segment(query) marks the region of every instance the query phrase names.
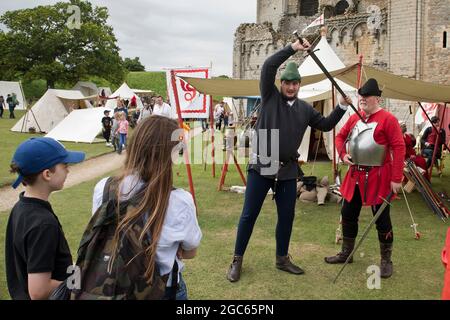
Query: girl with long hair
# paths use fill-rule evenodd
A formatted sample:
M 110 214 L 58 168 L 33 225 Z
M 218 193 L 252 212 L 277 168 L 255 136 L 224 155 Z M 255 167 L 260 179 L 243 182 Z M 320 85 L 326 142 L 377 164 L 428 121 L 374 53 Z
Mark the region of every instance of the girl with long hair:
M 142 250 L 148 261 L 145 274 L 146 279 L 152 279 L 155 272 L 168 276 L 167 285 L 171 284 L 172 269 L 175 261 L 178 268 L 178 281 L 177 300 L 187 299 L 186 287 L 181 274 L 184 268 L 183 259 L 192 259 L 196 254 L 196 249 L 199 245 L 202 235 L 196 216 L 196 211 L 192 195 L 186 191 L 173 188 L 172 157 L 178 156 L 178 146 L 181 142 L 174 138 L 178 129 L 177 121 L 165 117 L 155 115 L 141 121 L 134 131 L 129 143 L 124 166 L 118 175 L 113 178 L 112 186 L 116 186 L 115 192 L 117 201 L 125 201 L 139 193 L 139 203 L 120 218 L 113 243 L 116 250 L 120 245 L 119 239 L 124 233 L 131 232 L 135 223 L 144 221 L 139 237 L 140 244 L 151 243 L 147 246 L 143 246 Z M 93 197 L 93 213 L 101 206 L 104 187 L 108 177 L 96 184 Z M 151 234 L 151 242 L 146 241 Z M 117 256 L 112 255 L 112 263 Z

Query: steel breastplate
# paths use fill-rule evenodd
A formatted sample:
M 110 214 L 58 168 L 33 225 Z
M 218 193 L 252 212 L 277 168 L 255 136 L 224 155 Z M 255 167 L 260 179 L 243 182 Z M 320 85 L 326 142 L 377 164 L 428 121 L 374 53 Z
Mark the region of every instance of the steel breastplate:
M 381 166 L 384 162 L 386 155 L 386 147 L 375 142 L 373 134 L 378 123 L 374 122 L 370 123 L 363 123 L 360 119 L 356 124 L 351 133 L 350 139 L 348 143 L 348 150 L 354 164 L 365 166 Z

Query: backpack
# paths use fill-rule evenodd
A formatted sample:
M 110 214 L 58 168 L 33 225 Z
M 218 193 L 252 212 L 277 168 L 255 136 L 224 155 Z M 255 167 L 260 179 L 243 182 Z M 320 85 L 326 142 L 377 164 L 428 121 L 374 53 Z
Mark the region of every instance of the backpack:
M 117 201 L 111 187 L 113 178 L 108 178 L 104 188 L 102 204 L 97 210 L 91 219 L 82 237 L 78 251 L 77 265 L 80 269 L 80 289 L 72 289 L 71 300 L 156 300 L 163 299 L 166 291 L 167 275 L 161 277 L 156 265 L 151 286 L 144 275 L 148 264 L 147 260 L 141 249 L 139 242 L 139 236 L 144 226 L 144 221 L 138 222 L 125 234 L 121 236 L 116 258 L 109 273 L 109 265 L 112 254 L 113 240 L 118 223 L 117 210 Z M 119 203 L 119 215 L 124 216 L 128 210 L 136 206 L 141 198 L 142 192 L 137 192 L 135 196 Z M 171 298 L 175 297 L 178 280 L 178 266 L 175 259 L 172 277 L 172 287 L 170 287 Z M 151 240 L 148 236 L 143 245 L 148 246 Z

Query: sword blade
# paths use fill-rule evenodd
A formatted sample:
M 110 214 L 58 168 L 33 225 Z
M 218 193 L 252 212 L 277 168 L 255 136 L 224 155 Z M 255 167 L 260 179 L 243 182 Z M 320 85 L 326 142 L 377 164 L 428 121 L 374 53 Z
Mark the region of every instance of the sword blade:
M 376 222 L 388 204 L 389 205 L 390 205 L 390 201 L 392 196 L 393 196 L 393 192 L 391 191 L 384 202 L 377 211 L 373 218 L 368 225 L 365 230 L 362 236 L 359 240 L 350 254 L 347 258 L 344 264 L 336 276 L 333 282 L 335 284 L 337 280 L 342 273 L 348 263 L 367 236 L 368 233 L 372 227 Z

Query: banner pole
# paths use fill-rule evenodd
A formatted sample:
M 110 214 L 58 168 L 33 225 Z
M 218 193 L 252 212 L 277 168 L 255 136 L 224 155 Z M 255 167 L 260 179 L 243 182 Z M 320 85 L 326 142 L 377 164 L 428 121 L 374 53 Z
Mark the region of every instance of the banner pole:
M 171 78 L 174 95 L 176 108 L 177 112 L 179 126 L 182 130 L 182 134 L 180 135 L 180 139 L 181 141 L 185 140 L 183 121 L 181 114 L 180 102 L 179 101 L 178 92 L 176 84 L 175 71 L 171 69 L 170 74 L 171 72 Z M 196 202 L 194 186 L 192 176 L 191 168 L 189 158 L 189 148 L 186 148 L 183 153 L 184 158 L 188 177 L 190 191 L 193 197 L 194 203 L 196 206 Z M 185 145 L 187 146 L 187 141 L 185 141 L 186 143 Z

